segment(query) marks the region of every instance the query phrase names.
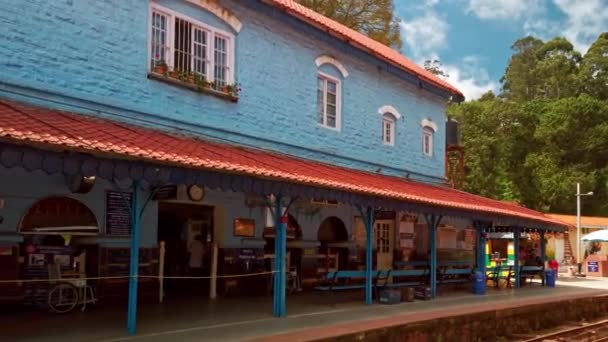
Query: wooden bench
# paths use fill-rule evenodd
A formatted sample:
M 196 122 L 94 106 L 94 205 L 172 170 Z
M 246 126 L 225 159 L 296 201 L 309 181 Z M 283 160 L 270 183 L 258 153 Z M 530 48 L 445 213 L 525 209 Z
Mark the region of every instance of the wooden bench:
M 324 291 L 344 290 L 361 289 L 365 289 L 365 271 L 344 270 L 346 271 L 333 271 L 326 274 L 321 281 L 322 284 L 314 287 L 315 290 Z M 372 287 L 375 287 L 376 283 L 381 276 L 383 271 L 372 271 Z M 352 280 L 356 281 L 351 283 Z
M 530 283 L 531 283 L 535 276 L 539 277 L 541 281 L 541 285 L 544 286 L 545 282 L 544 271 L 544 267 L 540 266 L 522 266 L 520 270 L 520 277 L 525 281 L 523 282 L 525 285 L 526 279 L 529 279 Z

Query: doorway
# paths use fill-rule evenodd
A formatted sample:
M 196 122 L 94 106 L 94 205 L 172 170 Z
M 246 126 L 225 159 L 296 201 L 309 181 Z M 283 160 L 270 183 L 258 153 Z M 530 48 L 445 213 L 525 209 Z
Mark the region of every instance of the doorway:
M 375 227 L 374 231 L 375 235 L 377 264 L 377 269 L 382 270 L 388 270 L 392 269 L 393 260 L 394 230 L 394 220 L 377 220 L 375 223 Z
M 213 223 L 213 206 L 208 206 L 188 203 L 174 202 L 159 202 L 158 217 L 158 241 L 165 241 L 165 256 L 164 275 L 169 276 L 176 276 L 180 277 L 191 276 L 206 277 L 210 275 L 212 252 L 212 245 L 214 240 Z M 170 297 L 180 294 L 199 295 L 203 296 L 208 294 L 209 281 L 205 279 L 200 280 L 184 279 L 166 279 L 164 283 L 165 294 Z

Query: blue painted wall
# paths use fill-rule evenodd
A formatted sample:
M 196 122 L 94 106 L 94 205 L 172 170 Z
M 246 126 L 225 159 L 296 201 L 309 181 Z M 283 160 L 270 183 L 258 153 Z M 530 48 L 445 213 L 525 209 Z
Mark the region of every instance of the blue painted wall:
M 444 176 L 444 143 L 445 99 L 389 73 L 386 65 L 281 13 L 254 2 L 220 1 L 244 23 L 242 29 L 236 36 L 236 78 L 242 85 L 242 95 L 238 104 L 148 79 L 148 1 L 120 0 L 0 0 L 0 96 L 32 103 L 123 120 L 139 124 L 184 132 L 239 144 L 260 147 L 341 165 L 402 176 L 437 182 Z M 343 82 L 342 129 L 338 132 L 320 127 L 316 120 L 316 57 L 323 54 L 330 55 L 341 61 L 350 74 Z M 396 146 L 384 146 L 381 141 L 381 118 L 377 108 L 392 104 L 403 116 L 397 123 Z M 213 15 L 196 6 L 181 0 L 161 0 L 162 5 L 228 30 L 228 26 Z M 435 149 L 432 157 L 423 157 L 420 121 L 424 119 L 435 121 L 439 128 L 435 135 Z

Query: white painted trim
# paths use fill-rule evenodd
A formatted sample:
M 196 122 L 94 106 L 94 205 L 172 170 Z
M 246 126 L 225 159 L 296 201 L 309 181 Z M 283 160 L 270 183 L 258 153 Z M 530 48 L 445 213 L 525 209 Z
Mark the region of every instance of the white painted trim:
M 338 79 L 332 76 L 322 72 L 318 72 L 318 76 L 322 78 L 336 83 L 336 127 L 332 127 L 327 125 L 323 123 L 319 123 L 320 126 L 331 130 L 340 131 L 341 129 L 341 106 L 342 100 L 341 81 Z M 326 111 L 326 102 L 325 97 L 323 105 L 324 107 L 324 111 Z M 324 92 L 324 98 L 326 93 Z M 325 116 L 324 119 L 325 121 Z
M 318 57 L 317 57 L 315 61 L 317 67 L 319 67 L 325 64 L 329 64 L 337 68 L 340 72 L 344 78 L 346 78 L 350 75 L 346 69 L 343 64 L 333 57 L 326 55 L 322 55 Z
M 420 124 L 421 124 L 422 127 L 427 127 L 432 129 L 435 133 L 438 131 L 438 127 L 437 124 L 432 121 L 428 119 L 423 119 Z
M 400 119 L 401 115 L 393 106 L 389 105 L 384 105 L 386 106 L 383 106 L 378 109 L 378 113 L 381 115 L 383 115 L 387 113 L 393 114 L 392 115 L 398 120 Z
M 208 0 L 188 0 L 186 1 L 200 7 L 213 14 L 227 24 L 238 33 L 241 31 L 243 25 L 241 21 L 229 11 L 222 7 L 217 4 L 216 1 Z

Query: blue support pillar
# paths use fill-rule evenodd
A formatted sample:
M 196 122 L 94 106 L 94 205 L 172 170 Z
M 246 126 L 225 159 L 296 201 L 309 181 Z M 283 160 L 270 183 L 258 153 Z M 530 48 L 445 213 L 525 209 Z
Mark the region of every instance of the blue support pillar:
M 133 189 L 131 215 L 131 246 L 129 278 L 128 307 L 127 323 L 128 327 L 128 333 L 132 335 L 136 333 L 137 310 L 138 292 L 138 279 L 139 257 L 140 231 L 139 188 L 139 181 L 133 181 Z
M 286 247 L 286 230 L 282 218 L 281 197 L 276 195 L 274 206 L 275 232 L 275 265 L 273 277 L 274 281 L 273 286 L 273 315 L 276 317 L 285 317 L 286 311 L 286 297 L 285 290 L 286 286 L 285 281 L 286 269 L 285 271 Z
M 368 207 L 364 216 L 366 231 L 366 250 L 365 287 L 365 301 L 367 305 L 371 305 L 373 303 L 372 292 L 372 286 L 373 254 L 373 233 L 374 215 L 374 211 L 372 207 Z
M 436 298 L 437 286 L 437 228 L 442 218 L 441 216 L 427 214 L 425 217 L 429 230 L 429 237 L 430 259 L 430 283 L 431 297 Z
M 513 229 L 514 245 L 514 268 L 515 284 L 515 288 L 519 288 L 520 286 L 520 276 L 519 253 L 521 233 L 520 227 L 514 227 Z

